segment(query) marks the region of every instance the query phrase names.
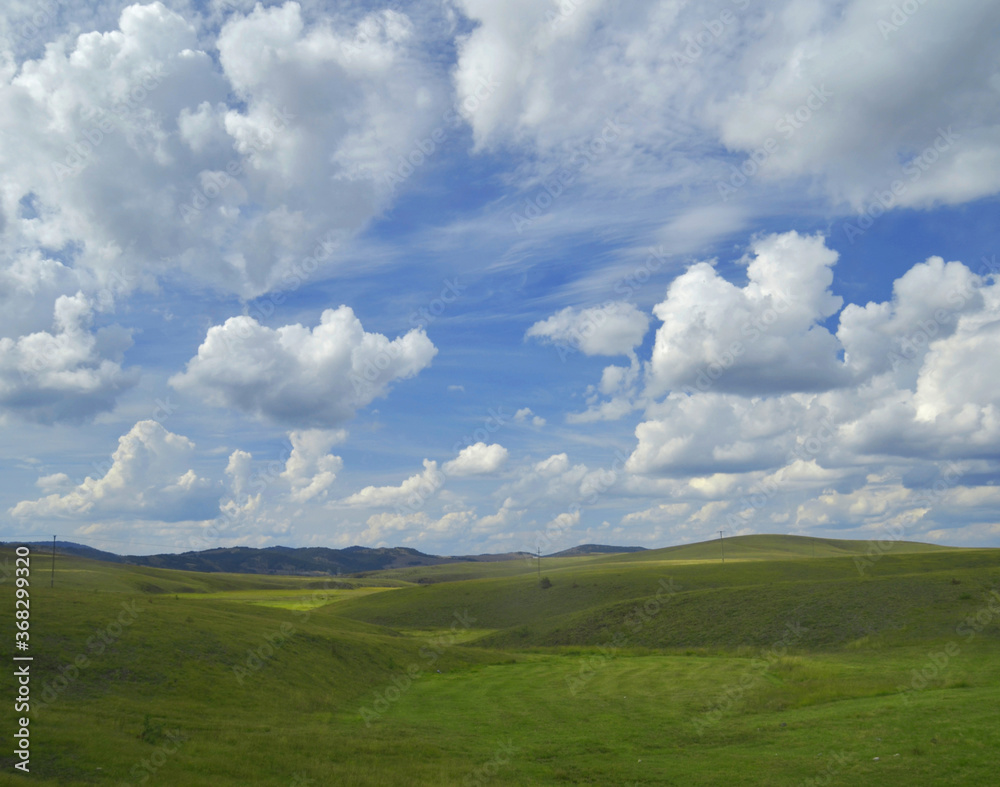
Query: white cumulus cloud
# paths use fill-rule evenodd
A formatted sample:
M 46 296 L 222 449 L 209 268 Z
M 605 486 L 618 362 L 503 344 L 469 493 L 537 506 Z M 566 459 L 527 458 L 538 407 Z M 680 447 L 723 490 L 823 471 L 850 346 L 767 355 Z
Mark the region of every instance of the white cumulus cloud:
M 328 488 L 333 482 L 343 466 L 342 458 L 329 453 L 330 448 L 346 439 L 346 432 L 342 430 L 302 430 L 290 432 L 289 439 L 293 447 L 281 476 L 291 487 L 291 497 L 296 502 L 305 502 L 316 497 L 324 497 Z
M 552 343 L 569 351 L 581 351 L 587 355 L 601 355 L 610 356 L 631 354 L 635 346 L 641 343 L 649 328 L 649 317 L 632 304 L 624 301 L 615 301 L 600 306 L 581 309 L 567 307 L 548 318 L 532 325 L 526 333 L 526 338 L 536 338 Z
M 91 332 L 94 315 L 92 302 L 81 293 L 71 296 L 60 296 L 55 303 L 54 327 L 52 332 L 40 331 L 15 338 L 0 337 L 0 407 L 7 413 L 32 421 L 43 423 L 62 421 L 78 422 L 114 407 L 117 396 L 137 383 L 136 371 L 122 369 L 123 353 L 132 343 L 129 332 L 115 325 Z
M 533 412 L 530 408 L 524 407 L 526 408 L 521 408 L 515 412 L 514 419 L 516 422 L 521 423 L 525 422 L 530 418 L 533 426 L 540 428 L 546 424 L 546 419 L 536 415 Z
M 466 476 L 487 474 L 495 472 L 504 464 L 508 456 L 508 450 L 499 444 L 487 444 L 483 442 L 478 442 L 462 449 L 456 458 L 444 464 L 442 469 L 446 474 L 459 477 Z
M 414 510 L 420 507 L 443 487 L 446 479 L 435 461 L 425 459 L 423 463 L 424 468 L 423 472 L 409 477 L 398 486 L 368 486 L 342 500 L 343 505 L 358 507 L 380 507 L 407 506 Z
M 323 311 L 319 325 L 312 329 L 298 324 L 271 329 L 246 316 L 230 318 L 223 325 L 210 328 L 196 356 L 189 361 L 185 371 L 171 378 L 171 385 L 215 405 L 234 408 L 275 422 L 313 428 L 332 428 L 352 418 L 357 410 L 386 395 L 392 382 L 411 377 L 429 365 L 437 350 L 421 329 L 414 329 L 393 341 L 381 334 L 365 332 L 361 323 L 348 306 Z
M 172 433 L 155 421 L 141 421 L 119 439 L 119 445 L 104 476 L 99 478 L 87 477 L 76 487 L 62 494 L 54 493 L 38 500 L 19 502 L 9 513 L 21 519 L 69 518 L 73 519 L 122 518 L 161 521 L 186 521 L 211 519 L 218 514 L 219 487 L 199 475 L 191 468 L 196 445 L 186 437 Z
M 654 308 L 654 313 L 661 321 L 649 366 L 647 393 L 654 397 L 675 389 L 732 391 L 746 394 L 822 390 L 848 382 L 849 378 L 838 357 L 840 343 L 820 323 L 838 311 L 843 300 L 829 291 L 838 254 L 826 247 L 822 236 L 805 237 L 792 232 L 758 239 L 752 244 L 753 256 L 747 263 L 747 284 L 740 288 L 721 277 L 709 263 L 697 263 L 671 283 L 665 300 Z
M 394 193 L 389 180 L 415 142 L 427 136 L 446 111 L 447 79 L 433 65 L 424 48 L 427 31 L 402 12 L 387 9 L 358 14 L 330 13 L 291 2 L 230 13 L 220 30 L 209 27 L 189 9 L 174 10 L 156 2 L 122 6 L 118 20 L 78 18 L 65 30 L 16 65 L 8 59 L 0 72 L 0 166 L 5 176 L 0 202 L 0 243 L 12 254 L 21 249 L 58 249 L 103 282 L 122 270 L 150 284 L 157 276 L 200 287 L 206 285 L 249 297 L 299 283 L 319 266 L 335 265 L 336 252 L 385 208 Z M 312 253 L 322 238 L 328 241 L 319 258 Z

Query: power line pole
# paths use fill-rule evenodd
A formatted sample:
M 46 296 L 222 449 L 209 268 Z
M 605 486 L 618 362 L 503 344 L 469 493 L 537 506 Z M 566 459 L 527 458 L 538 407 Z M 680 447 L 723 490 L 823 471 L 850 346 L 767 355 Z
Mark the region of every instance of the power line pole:
M 53 536 L 52 561 L 51 574 L 50 587 L 54 588 L 54 574 L 55 562 L 56 540 L 56 535 Z
M 720 540 L 722 551 L 722 563 L 724 564 L 725 559 L 724 552 L 724 531 L 720 529 Z
M 536 546 L 537 554 L 537 566 L 539 580 L 541 578 L 540 575 L 540 562 L 541 558 L 540 551 L 540 546 L 538 546 L 537 548 Z

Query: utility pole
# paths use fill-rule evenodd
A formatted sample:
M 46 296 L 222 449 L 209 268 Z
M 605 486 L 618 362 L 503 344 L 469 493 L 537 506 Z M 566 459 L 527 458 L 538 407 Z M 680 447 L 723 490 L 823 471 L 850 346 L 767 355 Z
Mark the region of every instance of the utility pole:
M 53 536 L 52 561 L 51 572 L 50 587 L 54 588 L 54 574 L 55 562 L 56 540 L 56 535 Z
M 720 540 L 722 551 L 722 563 L 724 564 L 725 559 L 724 554 L 724 531 L 720 529 Z
M 541 558 L 540 553 L 540 546 L 536 546 L 537 554 L 537 567 L 539 580 L 541 578 L 540 573 L 540 562 Z

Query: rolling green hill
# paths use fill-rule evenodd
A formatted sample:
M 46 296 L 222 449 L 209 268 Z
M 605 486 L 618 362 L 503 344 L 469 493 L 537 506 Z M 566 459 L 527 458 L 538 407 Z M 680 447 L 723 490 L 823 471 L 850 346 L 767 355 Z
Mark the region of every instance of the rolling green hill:
M 38 785 L 305 785 L 832 784 L 994 784 L 993 754 L 1000 740 L 1000 552 L 900 544 L 869 561 L 867 542 L 816 541 L 791 537 L 753 536 L 727 540 L 727 563 L 712 558 L 717 542 L 626 554 L 542 559 L 543 589 L 534 562 L 442 565 L 335 578 L 193 573 L 65 557 L 57 562 L 54 588 L 49 588 L 47 558 L 34 566 L 31 590 L 31 783 Z M 3 626 L 0 657 L 13 656 L 13 581 L 3 574 L 0 591 Z M 0 755 L 0 784 L 26 784 L 7 748 Z M 13 734 L 17 718 L 8 700 L 0 717 L 0 735 Z M 2 550 L 0 566 L 13 566 L 12 554 Z
M 639 560 L 710 561 L 721 560 L 724 553 L 726 561 L 753 560 L 772 560 L 817 557 L 832 557 L 865 555 L 872 546 L 869 541 L 826 539 L 800 536 L 763 534 L 733 537 L 645 551 L 641 553 L 616 556 L 618 561 Z M 893 541 L 890 549 L 893 554 L 943 551 L 955 548 L 917 542 Z
M 469 609 L 482 627 L 496 631 L 483 644 L 511 646 L 566 645 L 599 645 L 616 631 L 630 628 L 636 607 L 658 593 L 664 581 L 675 590 L 669 614 L 657 615 L 630 638 L 633 644 L 657 648 L 684 647 L 726 648 L 764 644 L 789 620 L 810 625 L 802 641 L 812 647 L 838 647 L 891 625 L 921 637 L 934 633 L 921 624 L 926 606 L 954 602 L 958 596 L 981 592 L 1000 584 L 1000 554 L 995 550 L 928 549 L 903 544 L 860 572 L 855 557 L 864 558 L 868 542 L 845 542 L 839 558 L 793 559 L 787 553 L 804 546 L 796 539 L 781 552 L 782 537 L 746 537 L 733 542 L 749 542 L 738 551 L 748 556 L 733 562 L 697 562 L 690 555 L 700 553 L 700 544 L 675 552 L 652 550 L 638 554 L 609 556 L 589 561 L 543 561 L 543 570 L 553 586 L 540 593 L 536 576 L 526 572 L 516 577 L 498 577 L 406 588 L 392 594 L 349 600 L 338 609 L 341 615 L 391 626 L 440 626 L 457 603 Z M 951 584 L 961 574 L 965 583 Z M 664 559 L 664 553 L 682 557 Z

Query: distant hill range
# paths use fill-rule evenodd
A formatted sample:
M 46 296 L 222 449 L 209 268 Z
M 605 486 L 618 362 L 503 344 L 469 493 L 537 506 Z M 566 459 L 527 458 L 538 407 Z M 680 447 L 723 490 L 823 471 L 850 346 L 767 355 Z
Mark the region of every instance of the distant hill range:
M 56 541 L 56 552 L 110 562 L 190 571 L 259 574 L 309 575 L 351 574 L 389 569 L 463 562 L 491 562 L 530 558 L 531 554 L 524 552 L 454 556 L 429 555 L 410 548 L 372 548 L 356 546 L 340 549 L 318 547 L 296 548 L 278 546 L 265 548 L 233 547 L 181 553 L 144 556 L 123 556 L 68 541 Z M 642 547 L 621 547 L 587 544 L 542 557 L 564 557 L 641 551 Z M 52 542 L 29 542 L 36 554 L 46 554 L 52 547 Z
M 590 544 L 585 544 L 565 550 L 543 557 L 570 557 L 594 555 L 639 552 L 648 550 L 644 547 L 628 547 Z

